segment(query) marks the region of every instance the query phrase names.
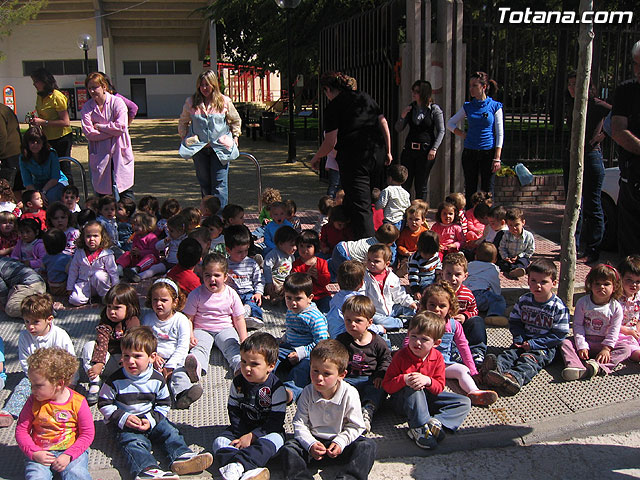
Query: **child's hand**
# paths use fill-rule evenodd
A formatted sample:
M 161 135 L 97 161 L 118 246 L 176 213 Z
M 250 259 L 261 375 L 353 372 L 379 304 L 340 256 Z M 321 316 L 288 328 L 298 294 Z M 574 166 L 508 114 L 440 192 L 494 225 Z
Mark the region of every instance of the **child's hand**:
M 430 377 L 424 375 L 418 372 L 413 372 L 405 375 L 405 383 L 411 388 L 415 390 L 421 390 L 425 387 L 430 385 L 431 381 Z
M 587 349 L 582 349 L 578 350 L 578 355 L 581 360 L 588 360 L 589 358 L 589 350 Z
M 421 292 L 417 292 L 414 294 L 414 298 L 419 302 L 421 300 L 422 296 Z
M 458 314 L 453 317 L 453 318 L 462 324 L 466 321 L 466 317 L 462 314 Z
M 54 454 L 49 451 L 41 450 L 33 454 L 33 460 L 41 464 L 46 466 L 50 466 L 56 459 Z
M 255 293 L 252 297 L 252 301 L 253 301 L 259 306 L 261 306 L 262 302 L 262 294 L 258 293 Z
M 294 365 L 300 362 L 297 352 L 294 351 L 288 354 L 288 359 L 291 364 Z
M 637 340 L 640 336 L 640 332 L 634 328 L 625 326 L 621 326 L 620 333 L 630 336 L 634 337 Z
M 129 415 L 125 423 L 125 427 L 127 427 L 135 430 L 144 431 L 148 430 L 150 427 L 149 421 L 145 419 L 141 419 L 135 415 Z
M 611 353 L 610 347 L 606 346 L 603 346 L 601 351 L 600 351 L 596 357 L 596 360 L 598 363 L 605 364 L 609 363 L 611 358 L 610 351 Z
M 150 429 L 150 421 L 146 419 L 140 419 L 141 424 L 138 429 L 142 431 L 146 431 Z
M 87 374 L 90 380 L 93 380 L 99 376 L 102 372 L 104 367 L 104 363 L 95 363 L 87 372 Z
M 161 371 L 165 362 L 165 359 L 164 359 L 158 355 L 157 355 L 155 361 L 154 359 L 153 366 L 155 370 Z
M 317 263 L 317 259 L 318 258 L 314 257 L 315 262 L 314 262 L 313 266 L 312 266 L 308 269 L 306 273 L 310 276 L 313 278 L 311 279 L 317 280 L 318 278 L 318 273 L 316 263 Z
M 236 439 L 231 442 L 231 446 L 240 449 L 246 448 L 251 445 L 252 442 L 254 437 L 253 433 L 250 432 Z
M 419 303 L 417 302 L 413 302 L 410 306 L 410 308 L 414 310 L 415 311 L 417 311 L 419 308 Z
M 192 334 L 190 336 L 190 348 L 192 348 L 196 346 L 198 342 L 197 338 Z
M 382 384 L 383 378 L 379 377 L 378 377 L 374 379 L 373 382 L 374 387 L 378 389 L 382 388 Z
M 171 376 L 174 369 L 172 368 L 167 368 L 163 367 L 161 370 L 161 372 L 166 380 L 168 380 L 170 376 Z
M 334 442 L 332 442 L 329 446 L 326 451 L 328 456 L 332 458 L 335 458 L 342 453 L 342 449 L 339 445 Z
M 67 466 L 71 461 L 71 457 L 67 454 L 63 453 L 56 458 L 51 465 L 51 468 L 56 471 L 60 472 L 64 471 Z
M 320 442 L 315 442 L 308 451 L 315 460 L 320 460 L 327 454 L 327 450 L 325 446 Z

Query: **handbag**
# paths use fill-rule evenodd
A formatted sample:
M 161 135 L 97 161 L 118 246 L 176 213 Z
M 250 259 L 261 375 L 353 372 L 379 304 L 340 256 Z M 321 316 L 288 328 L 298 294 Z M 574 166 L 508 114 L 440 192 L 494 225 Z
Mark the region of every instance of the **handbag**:
M 514 168 L 519 181 L 522 187 L 528 185 L 533 182 L 534 177 L 532 173 L 522 163 L 518 163 Z

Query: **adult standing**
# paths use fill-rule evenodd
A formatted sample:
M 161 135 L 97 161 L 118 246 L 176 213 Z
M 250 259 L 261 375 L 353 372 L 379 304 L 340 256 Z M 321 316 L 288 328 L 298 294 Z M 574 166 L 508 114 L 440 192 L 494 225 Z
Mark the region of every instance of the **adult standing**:
M 462 155 L 462 164 L 464 175 L 466 201 L 468 206 L 472 204 L 471 197 L 477 190 L 479 175 L 481 180 L 481 190 L 493 193 L 494 185 L 494 175 L 501 165 L 501 155 L 503 140 L 503 105 L 492 98 L 497 92 L 499 85 L 484 72 L 475 72 L 470 76 L 469 85 L 469 91 L 471 98 L 447 123 L 447 128 L 456 135 L 464 138 L 464 149 Z M 466 132 L 456 126 L 466 118 L 468 127 Z
M 611 105 L 596 97 L 596 90 L 590 83 L 588 93 L 585 137 L 582 203 L 580 215 L 576 230 L 576 236 L 578 243 L 577 259 L 586 257 L 588 263 L 597 261 L 599 257 L 600 247 L 605 232 L 604 219 L 601 198 L 601 192 L 605 174 L 603 158 L 600 143 L 605 137 L 603 130 L 604 120 L 611 110 Z M 571 132 L 573 112 L 573 101 L 575 97 L 576 75 L 575 73 L 568 76 L 567 89 L 571 100 L 569 112 L 568 125 Z M 565 191 L 568 191 L 570 164 L 569 152 L 566 152 L 563 164 L 563 176 Z
M 429 81 L 417 80 L 412 87 L 412 102 L 404 109 L 395 125 L 396 131 L 401 132 L 408 124 L 409 130 L 401 156 L 401 164 L 408 169 L 408 177 L 403 187 L 410 192 L 413 184 L 415 188 L 415 198 L 427 200 L 428 177 L 435 162 L 437 150 L 441 143 L 445 133 L 443 113 L 440 107 L 432 102 L 432 87 Z
M 178 124 L 178 131 L 182 139 L 180 154 L 184 158 L 193 158 L 194 165 L 202 196 L 213 195 L 218 197 L 222 208 L 228 204 L 228 172 L 230 160 L 238 158 L 238 138 L 241 133 L 241 119 L 230 98 L 221 93 L 217 76 L 212 70 L 201 72 L 197 79 L 195 93 L 186 99 Z
M 36 114 L 31 121 L 31 125 L 41 127 L 51 146 L 55 150 L 59 157 L 71 157 L 71 150 L 73 141 L 69 115 L 67 97 L 60 91 L 53 75 L 43 68 L 39 68 L 30 74 L 37 92 L 36 105 Z M 61 168 L 69 182 L 73 184 L 70 162 L 62 162 Z
M 615 89 L 612 113 L 612 137 L 619 146 L 620 186 L 618 200 L 618 241 L 620 253 L 623 256 L 640 253 L 640 244 L 638 240 L 640 236 L 640 40 L 633 45 L 631 52 L 633 65 L 634 79 L 624 82 Z
M 21 139 L 19 122 L 13 110 L 4 104 L 0 104 L 0 164 L 2 168 L 9 168 L 15 170 L 15 177 L 12 183 L 12 190 L 20 192 L 23 188 L 22 179 L 19 169 L 19 160 L 21 145 Z
M 101 73 L 95 72 L 88 75 L 84 82 L 91 98 L 83 107 L 81 113 L 81 119 L 83 132 L 88 141 L 89 157 L 89 163 L 94 191 L 100 195 L 113 194 L 122 198 L 134 199 L 133 187 L 134 183 L 134 157 L 128 129 L 128 108 L 122 100 L 108 92 L 108 83 Z
M 320 79 L 320 84 L 329 101 L 324 112 L 324 124 L 325 136 L 323 142 L 311 161 L 312 168 L 317 169 L 321 158 L 329 154 L 335 147 L 342 185 L 345 192 L 344 204 L 351 217 L 351 229 L 359 239 L 375 235 L 371 204 L 371 190 L 373 181 L 380 177 L 384 164 L 389 165 L 392 161 L 390 133 L 387 121 L 377 103 L 367 93 L 352 90 L 349 77 L 339 72 L 326 72 Z

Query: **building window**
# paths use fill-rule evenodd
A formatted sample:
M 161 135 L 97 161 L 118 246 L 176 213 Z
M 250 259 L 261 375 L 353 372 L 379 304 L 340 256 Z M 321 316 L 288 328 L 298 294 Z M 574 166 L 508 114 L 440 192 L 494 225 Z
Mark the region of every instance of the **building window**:
M 190 60 L 154 60 L 150 61 L 123 61 L 123 69 L 124 75 L 178 75 L 191 74 L 191 64 Z
M 41 60 L 23 61 L 23 76 L 30 76 L 33 71 L 39 68 L 44 68 L 53 75 L 85 75 L 88 73 L 98 71 L 97 59 L 89 59 L 88 64 L 89 72 L 85 72 L 84 64 L 84 60 L 80 59 L 75 59 L 71 60 Z

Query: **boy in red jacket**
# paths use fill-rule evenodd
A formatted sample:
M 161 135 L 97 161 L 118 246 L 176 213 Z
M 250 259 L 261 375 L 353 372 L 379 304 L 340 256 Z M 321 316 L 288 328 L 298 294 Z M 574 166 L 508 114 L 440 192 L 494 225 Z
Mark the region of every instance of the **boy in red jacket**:
M 454 431 L 460 426 L 472 408 L 468 397 L 444 391 L 445 381 L 445 364 L 441 353 L 434 348 L 440 344 L 446 326 L 437 315 L 431 312 L 420 312 L 413 317 L 408 328 L 409 344 L 395 354 L 382 382 L 382 386 L 386 392 L 390 394 L 395 409 L 407 417 L 409 426 L 408 435 L 422 449 L 434 449 L 445 436 L 444 428 Z

